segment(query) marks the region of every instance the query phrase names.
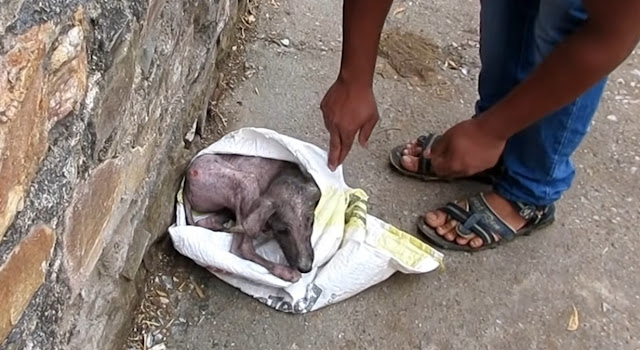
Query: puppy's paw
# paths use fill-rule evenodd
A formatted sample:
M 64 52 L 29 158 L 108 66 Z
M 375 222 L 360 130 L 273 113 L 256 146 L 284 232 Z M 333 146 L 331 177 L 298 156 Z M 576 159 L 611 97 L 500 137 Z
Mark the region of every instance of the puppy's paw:
M 301 273 L 298 271 L 288 267 L 280 265 L 276 265 L 271 272 L 276 276 L 284 280 L 291 282 L 297 282 L 301 277 Z

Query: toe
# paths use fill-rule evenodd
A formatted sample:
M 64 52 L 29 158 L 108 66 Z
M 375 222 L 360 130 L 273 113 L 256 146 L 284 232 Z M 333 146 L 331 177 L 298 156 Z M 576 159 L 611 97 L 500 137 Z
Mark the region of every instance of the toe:
M 438 230 L 440 234 L 444 234 L 448 232 L 453 231 L 458 223 L 457 221 L 453 220 L 449 220 L 444 224 L 437 227 L 437 231 Z
M 404 155 L 415 156 L 413 157 L 418 156 L 421 151 L 421 148 L 414 142 L 408 142 L 403 150 L 402 154 Z
M 404 148 L 402 152 L 403 155 L 412 155 L 413 147 L 411 143 L 407 143 Z
M 402 156 L 401 161 L 401 165 L 406 169 L 413 172 L 417 171 L 418 166 L 417 165 L 417 158 L 410 156 L 404 155 L 406 156 Z
M 436 228 L 446 224 L 447 214 L 441 211 L 436 210 L 438 211 L 434 211 L 428 212 L 425 216 L 425 220 L 426 224 L 433 228 Z
M 445 238 L 445 239 L 451 242 L 453 242 L 458 237 L 456 233 L 453 231 L 449 231 L 441 235 Z
M 482 238 L 476 237 L 469 241 L 469 245 L 473 248 L 478 248 L 482 246 L 483 244 Z
M 463 246 L 469 244 L 469 242 L 476 238 L 475 236 L 467 238 L 465 237 L 457 236 L 456 241 L 457 244 Z

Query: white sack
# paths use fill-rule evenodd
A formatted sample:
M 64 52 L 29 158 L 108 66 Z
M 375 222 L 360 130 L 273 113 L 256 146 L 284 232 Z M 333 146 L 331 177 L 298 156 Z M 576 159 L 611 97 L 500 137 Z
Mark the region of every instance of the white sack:
M 176 223 L 169 228 L 170 236 L 177 251 L 204 267 L 222 280 L 278 310 L 286 312 L 305 313 L 342 301 L 386 279 L 397 271 L 407 274 L 418 274 L 432 271 L 441 266 L 443 255 L 425 243 L 367 213 L 367 195 L 361 190 L 351 188 L 345 183 L 341 167 L 332 173 L 327 166 L 327 153 L 316 146 L 278 133 L 272 130 L 257 128 L 244 128 L 228 134 L 196 155 L 220 153 L 258 156 L 295 162 L 307 170 L 321 189 L 321 199 L 316 209 L 312 240 L 315 256 L 312 270 L 295 283 L 288 282 L 272 275 L 263 266 L 241 258 L 230 252 L 232 235 L 186 224 L 181 188 L 177 195 L 177 211 Z M 274 240 L 256 244 L 256 251 L 269 260 L 286 263 L 284 256 Z

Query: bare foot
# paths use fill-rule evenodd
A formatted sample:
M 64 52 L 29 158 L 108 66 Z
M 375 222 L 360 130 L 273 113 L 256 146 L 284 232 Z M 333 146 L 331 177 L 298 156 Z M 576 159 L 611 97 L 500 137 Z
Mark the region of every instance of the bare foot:
M 459 223 L 451 218 L 443 211 L 437 210 L 426 213 L 424 217 L 426 224 L 435 229 L 436 232 L 450 242 L 454 241 L 459 245 L 468 245 L 473 248 L 479 248 L 484 244 L 483 240 L 475 235 L 468 237 L 462 237 L 457 233 L 455 228 Z M 488 204 L 493 210 L 498 215 L 513 229 L 517 231 L 526 225 L 526 221 L 506 199 L 495 193 L 491 192 L 484 195 Z M 466 209 L 467 209 L 467 201 L 458 201 L 457 204 Z M 493 234 L 496 241 L 500 239 L 498 235 Z

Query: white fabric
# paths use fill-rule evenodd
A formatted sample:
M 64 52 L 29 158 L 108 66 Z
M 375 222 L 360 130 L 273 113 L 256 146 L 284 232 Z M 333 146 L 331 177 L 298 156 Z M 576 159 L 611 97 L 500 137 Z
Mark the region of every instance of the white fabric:
M 224 232 L 216 232 L 200 227 L 187 225 L 182 200 L 182 188 L 177 195 L 177 221 L 168 229 L 176 250 L 206 268 L 219 278 L 268 305 L 280 311 L 300 313 L 309 312 L 346 299 L 386 279 L 397 271 L 407 274 L 419 274 L 432 271 L 441 266 L 443 255 L 420 240 L 366 213 L 367 195 L 361 190 L 351 188 L 345 183 L 341 167 L 332 173 L 327 166 L 327 153 L 316 146 L 278 133 L 272 130 L 257 128 L 244 128 L 228 134 L 196 155 L 221 153 L 258 156 L 295 162 L 307 170 L 321 189 L 321 199 L 316 209 L 312 240 L 315 257 L 312 270 L 295 283 L 288 282 L 272 275 L 263 266 L 241 258 L 230 252 L 232 235 Z M 285 263 L 285 258 L 274 240 L 256 243 L 256 251 L 269 260 Z

